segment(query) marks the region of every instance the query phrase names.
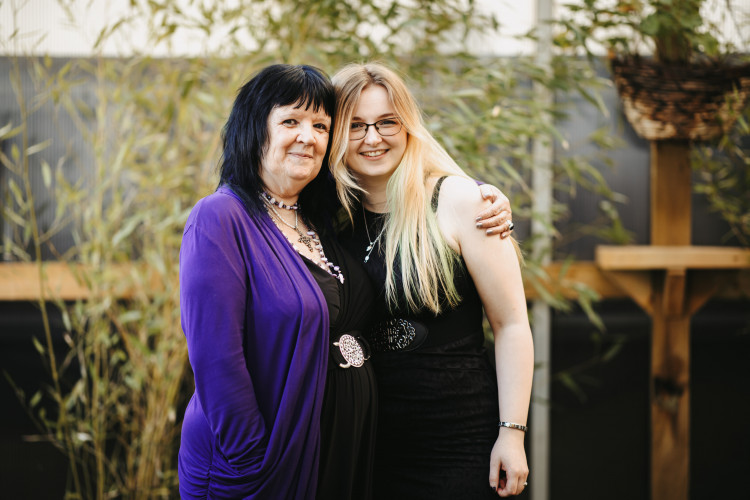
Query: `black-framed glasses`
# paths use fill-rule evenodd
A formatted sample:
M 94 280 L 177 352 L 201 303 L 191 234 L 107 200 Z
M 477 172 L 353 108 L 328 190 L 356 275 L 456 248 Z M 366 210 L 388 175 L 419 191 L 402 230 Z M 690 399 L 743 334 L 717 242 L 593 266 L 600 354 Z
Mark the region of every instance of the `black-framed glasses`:
M 402 127 L 401 121 L 396 116 L 379 120 L 373 123 L 357 122 L 352 122 L 350 126 L 349 139 L 352 140 L 359 140 L 365 137 L 370 126 L 374 126 L 377 132 L 382 136 L 392 136 L 398 133 Z

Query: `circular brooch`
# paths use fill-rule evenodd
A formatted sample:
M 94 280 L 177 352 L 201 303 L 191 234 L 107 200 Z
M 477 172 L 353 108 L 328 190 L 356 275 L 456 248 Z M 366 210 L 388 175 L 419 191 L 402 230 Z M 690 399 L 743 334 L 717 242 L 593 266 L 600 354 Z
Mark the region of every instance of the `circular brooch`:
M 345 334 L 340 337 L 338 341 L 333 343 L 333 345 L 338 347 L 342 356 L 346 362 L 346 364 L 339 364 L 343 368 L 349 368 L 350 366 L 361 367 L 365 361 L 365 355 L 362 347 L 355 337 Z

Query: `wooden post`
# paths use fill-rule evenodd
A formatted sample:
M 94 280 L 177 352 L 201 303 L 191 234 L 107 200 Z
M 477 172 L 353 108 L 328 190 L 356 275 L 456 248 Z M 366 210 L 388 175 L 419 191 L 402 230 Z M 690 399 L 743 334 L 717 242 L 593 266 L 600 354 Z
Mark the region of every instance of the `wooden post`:
M 650 209 L 651 217 L 651 245 L 691 245 L 691 207 L 692 191 L 691 182 L 692 176 L 689 158 L 690 149 L 688 141 L 651 141 L 650 177 L 651 185 L 650 193 L 651 205 Z
M 689 468 L 689 410 L 690 316 L 686 312 L 686 270 L 682 268 L 653 273 L 651 375 L 651 500 L 688 500 Z M 691 245 L 691 170 L 689 162 L 689 143 L 685 141 L 651 141 L 651 245 Z
M 673 290 L 684 284 L 685 269 L 655 273 L 654 280 L 658 283 L 654 288 L 654 312 L 652 316 L 651 377 L 651 500 L 687 500 L 689 479 L 689 411 L 690 317 L 684 313 L 684 299 L 681 303 L 675 302 Z M 675 294 L 684 298 L 684 285 L 681 291 Z M 670 309 L 679 307 L 679 312 Z

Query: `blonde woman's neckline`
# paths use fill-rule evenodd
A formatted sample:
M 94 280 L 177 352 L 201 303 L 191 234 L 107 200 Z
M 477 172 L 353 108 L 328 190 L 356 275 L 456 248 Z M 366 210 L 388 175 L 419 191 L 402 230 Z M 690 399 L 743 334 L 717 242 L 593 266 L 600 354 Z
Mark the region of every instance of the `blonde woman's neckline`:
M 363 205 L 364 209 L 372 213 L 376 213 L 381 214 L 387 213 L 387 205 L 385 201 L 375 204 L 368 203 L 367 201 L 364 201 L 362 205 Z

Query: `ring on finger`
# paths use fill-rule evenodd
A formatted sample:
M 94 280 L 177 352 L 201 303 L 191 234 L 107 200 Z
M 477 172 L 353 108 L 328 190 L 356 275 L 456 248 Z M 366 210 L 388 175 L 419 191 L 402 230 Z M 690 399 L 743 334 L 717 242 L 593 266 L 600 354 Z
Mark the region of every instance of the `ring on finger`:
M 511 231 L 513 230 L 515 226 L 513 222 L 510 220 L 508 220 L 507 223 L 508 223 L 508 227 L 507 231 Z
M 526 480 L 523 484 L 524 486 L 528 486 L 528 482 Z

